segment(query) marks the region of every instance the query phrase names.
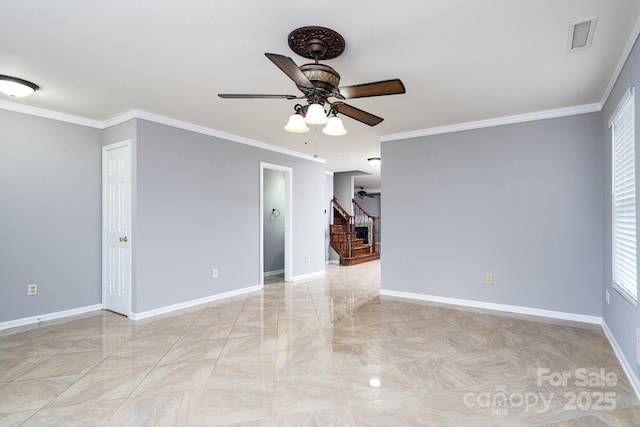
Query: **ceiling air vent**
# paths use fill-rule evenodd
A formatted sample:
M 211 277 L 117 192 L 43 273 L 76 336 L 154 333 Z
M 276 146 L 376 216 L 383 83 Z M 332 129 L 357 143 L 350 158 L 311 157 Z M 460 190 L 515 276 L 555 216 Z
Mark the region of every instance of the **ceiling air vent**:
M 578 50 L 585 49 L 590 47 L 597 19 L 597 17 L 593 17 L 588 19 L 573 22 L 569 23 L 569 27 L 567 47 L 567 52 L 572 52 Z

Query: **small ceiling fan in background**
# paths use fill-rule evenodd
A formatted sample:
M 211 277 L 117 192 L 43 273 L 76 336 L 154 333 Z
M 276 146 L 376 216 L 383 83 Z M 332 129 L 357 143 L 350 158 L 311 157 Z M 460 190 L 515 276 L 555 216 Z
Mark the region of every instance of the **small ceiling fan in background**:
M 377 194 L 371 193 L 367 193 L 362 186 L 361 188 L 360 186 L 360 190 L 356 193 L 358 197 L 362 200 L 366 197 L 374 198 Z
M 296 104 L 294 108 L 295 114 L 301 116 L 297 120 L 312 124 L 330 124 L 329 116 L 335 117 L 339 113 L 373 127 L 382 122 L 382 118 L 347 104 L 343 100 L 350 99 L 406 93 L 402 80 L 394 79 L 355 85 L 339 87 L 340 75 L 332 67 L 320 63 L 319 59 L 328 60 L 341 55 L 345 48 L 344 38 L 336 32 L 327 28 L 315 26 L 308 26 L 293 30 L 288 37 L 289 47 L 300 56 L 314 60 L 314 62 L 299 66 L 289 57 L 272 53 L 264 54 L 293 81 L 302 94 L 301 96 L 276 94 L 218 94 L 223 99 L 253 99 L 264 98 L 269 99 L 306 100 L 306 105 Z M 289 129 L 285 129 L 294 132 L 305 132 L 309 129 Z M 329 107 L 328 111 L 323 110 L 326 103 Z

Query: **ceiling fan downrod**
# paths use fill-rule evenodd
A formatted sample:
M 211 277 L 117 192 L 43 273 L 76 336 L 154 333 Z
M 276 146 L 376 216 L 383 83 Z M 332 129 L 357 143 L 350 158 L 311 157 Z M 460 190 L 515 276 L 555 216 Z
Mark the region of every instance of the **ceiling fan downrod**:
M 318 39 L 311 39 L 307 44 L 307 49 L 310 56 L 314 58 L 315 64 L 319 64 L 319 58 L 323 56 L 327 50 L 327 46 L 322 40 Z

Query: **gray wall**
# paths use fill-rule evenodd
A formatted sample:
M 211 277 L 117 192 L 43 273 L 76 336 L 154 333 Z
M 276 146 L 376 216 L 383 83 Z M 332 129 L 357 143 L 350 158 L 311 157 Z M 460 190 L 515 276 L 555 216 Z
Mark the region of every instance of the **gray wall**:
M 376 194 L 371 197 L 365 197 L 362 199 L 356 196 L 355 198 L 358 202 L 370 215 L 379 216 L 381 209 L 381 199 L 379 194 Z
M 0 110 L 0 322 L 57 312 L 101 303 L 101 135 L 100 130 L 12 112 Z M 26 287 L 28 283 L 38 283 L 38 295 L 27 296 Z
M 128 139 L 132 140 L 134 169 L 133 180 L 133 275 L 132 312 L 138 313 L 260 284 L 259 225 L 262 217 L 259 207 L 260 161 L 293 168 L 293 278 L 324 273 L 324 164 L 141 120 L 133 120 L 101 130 L 0 110 L 0 322 L 14 320 L 101 304 L 101 146 Z M 25 286 L 30 283 L 38 283 L 38 295 L 27 297 Z M 218 268 L 220 277 L 215 280 L 210 278 L 212 268 Z
M 333 180 L 334 184 L 333 185 L 334 195 L 342 207 L 351 214 L 353 214 L 352 200 L 354 196 L 354 177 L 353 172 L 340 172 L 334 174 Z
M 636 328 L 640 326 L 640 312 L 623 298 L 619 293 L 612 288 L 612 248 L 611 195 L 609 190 L 611 186 L 611 132 L 608 126 L 608 122 L 624 94 L 631 85 L 636 87 L 635 121 L 636 127 L 635 135 L 636 139 L 636 186 L 640 185 L 640 150 L 637 144 L 640 133 L 640 108 L 638 104 L 639 95 L 637 91 L 640 86 L 640 48 L 636 43 L 603 109 L 601 126 L 604 137 L 603 151 L 604 155 L 605 179 L 604 188 L 608 190 L 603 193 L 605 202 L 604 241 L 604 272 L 603 277 L 604 287 L 610 292 L 610 301 L 609 305 L 604 300 L 603 317 L 606 324 L 616 340 L 629 363 L 636 375 L 640 375 L 640 370 L 636 362 Z M 640 243 L 640 235 L 637 235 L 638 241 Z M 635 212 L 640 212 L 637 206 Z M 636 195 L 636 201 L 640 200 Z
M 285 175 L 283 171 L 268 169 L 264 169 L 263 186 L 263 209 L 264 251 L 264 273 L 284 271 L 284 262 L 285 202 Z M 278 210 L 273 213 L 273 209 Z
M 260 284 L 259 224 L 262 219 L 259 203 L 260 161 L 293 168 L 293 278 L 324 271 L 323 226 L 324 164 L 268 151 L 143 120 L 138 120 L 137 149 L 137 220 L 135 250 L 137 269 L 134 279 L 138 299 L 133 311 L 137 313 Z M 210 279 L 211 268 L 219 269 L 219 279 Z
M 383 172 L 382 193 L 382 215 L 385 225 L 384 255 L 382 259 L 382 289 L 598 316 L 602 314 L 603 181 L 602 129 L 599 112 L 582 115 L 382 143 Z M 494 284 L 490 286 L 484 284 L 485 273 L 494 274 Z

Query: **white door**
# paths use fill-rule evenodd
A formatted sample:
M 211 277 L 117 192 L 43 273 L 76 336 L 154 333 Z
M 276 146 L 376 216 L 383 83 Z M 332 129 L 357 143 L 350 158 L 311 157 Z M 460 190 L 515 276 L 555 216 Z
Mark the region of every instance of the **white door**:
M 103 147 L 103 295 L 103 305 L 105 309 L 129 316 L 131 308 L 131 147 L 131 141 L 125 141 Z

